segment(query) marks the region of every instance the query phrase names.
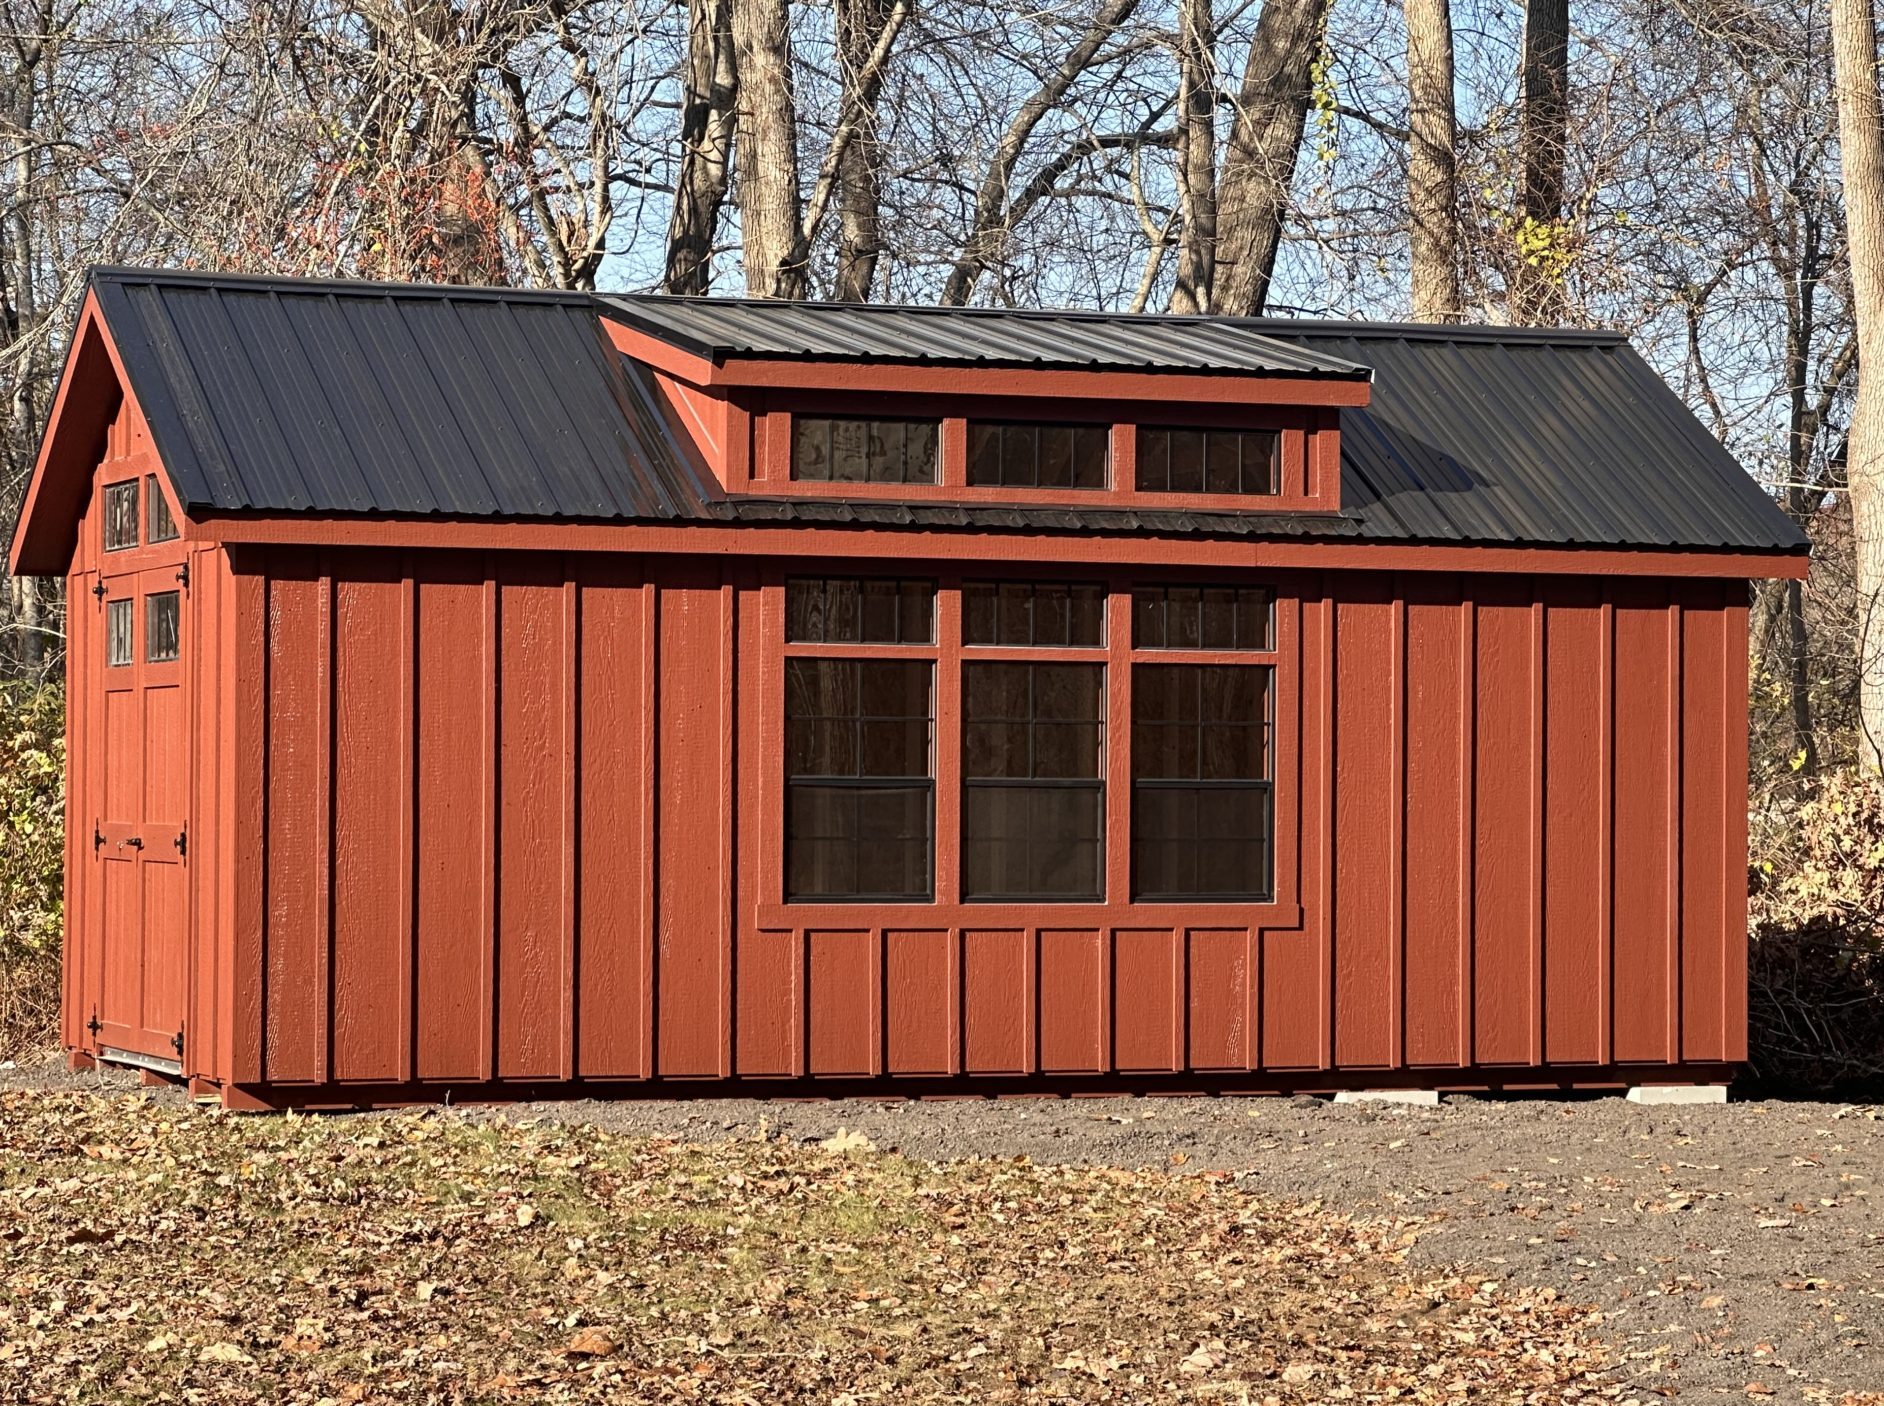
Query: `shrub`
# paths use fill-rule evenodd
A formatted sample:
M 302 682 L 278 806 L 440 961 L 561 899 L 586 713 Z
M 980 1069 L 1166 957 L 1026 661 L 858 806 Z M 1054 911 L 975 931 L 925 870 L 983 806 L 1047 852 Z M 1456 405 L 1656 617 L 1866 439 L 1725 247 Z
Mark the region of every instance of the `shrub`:
M 7 821 L 0 831 L 0 1057 L 49 1044 L 56 1032 L 62 928 L 65 785 L 64 698 L 60 687 L 0 683 L 0 805 Z
M 1871 1087 L 1884 1080 L 1884 789 L 1876 776 L 1849 766 L 1822 772 L 1806 786 L 1773 789 L 1752 814 L 1750 832 L 1750 1061 L 1754 1075 L 1763 1083 L 1800 1093 Z

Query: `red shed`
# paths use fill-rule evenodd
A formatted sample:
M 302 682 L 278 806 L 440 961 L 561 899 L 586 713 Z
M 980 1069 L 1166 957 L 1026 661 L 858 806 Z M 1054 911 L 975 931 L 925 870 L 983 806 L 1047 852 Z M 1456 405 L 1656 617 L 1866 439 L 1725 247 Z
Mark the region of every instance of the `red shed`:
M 15 572 L 67 578 L 70 800 L 64 1042 L 75 1061 L 113 1060 L 188 1079 L 237 1107 L 529 1094 L 1532 1088 L 1722 1082 L 1744 1056 L 1747 578 L 1805 573 L 1805 539 L 1619 337 L 1600 333 L 617 297 L 95 270 L 10 557 Z

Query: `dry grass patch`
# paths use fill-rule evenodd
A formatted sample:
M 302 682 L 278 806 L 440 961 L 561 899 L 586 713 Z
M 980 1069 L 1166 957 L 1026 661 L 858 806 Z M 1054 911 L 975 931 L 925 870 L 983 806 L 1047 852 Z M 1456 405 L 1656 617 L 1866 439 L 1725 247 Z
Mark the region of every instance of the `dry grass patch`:
M 17 1093 L 0 1096 L 0 1229 L 7 1289 L 0 1315 L 0 1398 L 9 1402 L 780 1401 L 1566 1401 L 1607 1394 L 1583 1313 L 1541 1292 L 1407 1265 L 1413 1221 L 1359 1221 L 1249 1195 L 1227 1179 L 972 1160 L 937 1167 L 877 1153 L 749 1139 L 706 1146 L 614 1136 L 591 1128 L 484 1122 L 440 1111 L 352 1117 L 232 1118 L 135 1096 Z

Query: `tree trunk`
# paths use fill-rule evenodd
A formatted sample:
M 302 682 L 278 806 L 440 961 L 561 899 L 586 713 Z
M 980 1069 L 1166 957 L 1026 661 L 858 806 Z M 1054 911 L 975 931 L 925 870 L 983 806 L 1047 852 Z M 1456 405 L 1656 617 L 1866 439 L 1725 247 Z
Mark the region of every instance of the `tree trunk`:
M 735 0 L 732 21 L 740 95 L 740 119 L 737 159 L 740 218 L 747 293 L 755 297 L 801 299 L 806 295 L 806 268 L 799 252 L 802 242 L 802 219 L 792 87 L 789 0 Z
M 1563 215 L 1568 114 L 1568 0 L 1526 0 L 1521 64 L 1519 154 L 1521 172 L 1519 211 L 1529 240 L 1551 237 Z M 1513 318 L 1524 323 L 1562 321 L 1564 308 L 1559 277 L 1549 260 L 1521 246 L 1517 253 L 1511 298 Z
M 688 0 L 689 39 L 680 125 L 681 159 L 668 235 L 664 287 L 671 294 L 702 295 L 710 291 L 712 251 L 728 189 L 736 122 L 738 87 L 732 27 L 732 0 Z
M 1329 0 L 1266 0 L 1253 36 L 1225 156 L 1218 196 L 1218 235 L 1213 310 L 1234 315 L 1260 315 L 1266 303 L 1312 92 L 1312 67 L 1321 48 Z
M 1858 340 L 1858 382 L 1848 439 L 1846 474 L 1853 519 L 1855 575 L 1859 615 L 1861 758 L 1874 768 L 1884 770 L 1884 129 L 1880 109 L 1876 24 L 1873 0 L 1830 0 L 1830 13 L 1838 100 L 1839 131 L 1853 304 Z
M 839 242 L 833 296 L 839 301 L 862 302 L 870 298 L 882 244 L 881 223 L 882 150 L 878 139 L 877 112 L 883 85 L 882 67 L 871 62 L 894 5 L 883 0 L 836 0 L 835 25 L 846 112 L 853 114 L 857 129 L 845 147 L 838 163 Z
M 1449 0 L 1406 0 L 1407 62 L 1410 107 L 1407 194 L 1409 215 L 1411 296 L 1414 317 L 1422 322 L 1455 322 L 1462 313 L 1456 242 L 1457 222 L 1453 43 Z
M 1171 311 L 1181 313 L 1199 313 L 1211 310 L 1217 235 L 1215 111 L 1216 106 L 1215 33 L 1212 0 L 1179 0 L 1177 57 L 1179 73 L 1177 178 L 1180 221 L 1180 243 Z

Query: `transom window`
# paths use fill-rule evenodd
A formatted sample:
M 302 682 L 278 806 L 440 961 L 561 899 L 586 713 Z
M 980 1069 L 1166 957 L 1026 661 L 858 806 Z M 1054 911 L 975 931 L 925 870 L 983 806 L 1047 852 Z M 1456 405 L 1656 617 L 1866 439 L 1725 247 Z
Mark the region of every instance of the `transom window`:
M 935 584 L 929 581 L 840 578 L 791 578 L 786 583 L 787 639 L 793 642 L 867 644 L 933 644 L 934 638 Z
M 1141 424 L 1137 431 L 1136 486 L 1139 491 L 1195 494 L 1272 495 L 1278 492 L 1276 464 L 1278 437 L 1275 431 L 1186 428 Z
M 967 422 L 967 483 L 972 486 L 996 486 L 1102 490 L 1108 486 L 1109 432 L 1107 426 L 993 422 L 971 420 Z
M 933 765 L 933 664 L 927 661 L 794 658 L 785 660 L 787 782 L 786 793 L 786 893 L 795 899 L 928 901 L 933 895 L 934 770 Z
M 1093 582 L 972 580 L 962 582 L 804 577 L 786 582 L 784 895 L 789 899 L 932 901 L 938 892 L 965 903 L 1068 902 L 1268 902 L 1274 898 L 1274 594 L 1267 587 L 1177 583 L 1108 586 Z M 936 831 L 938 789 L 960 801 L 949 808 L 952 836 Z M 1109 888 L 1107 852 L 1120 858 Z M 938 719 L 953 733 L 937 745 Z M 1115 694 L 1130 710 L 1113 717 Z
M 795 414 L 792 418 L 792 478 L 803 481 L 908 484 L 933 484 L 937 482 L 939 421 L 931 419 L 867 419 Z
M 1273 593 L 1264 588 L 1176 585 L 1136 586 L 1132 593 L 1134 647 L 1144 649 L 1188 649 L 1258 651 L 1270 649 Z
M 104 489 L 103 544 L 106 551 L 122 550 L 139 546 L 139 486 L 136 478 L 108 485 Z
M 1101 585 L 1085 583 L 968 582 L 962 586 L 963 642 L 976 646 L 1095 647 L 1105 644 L 1105 590 Z

